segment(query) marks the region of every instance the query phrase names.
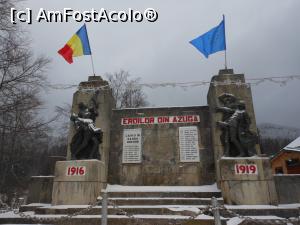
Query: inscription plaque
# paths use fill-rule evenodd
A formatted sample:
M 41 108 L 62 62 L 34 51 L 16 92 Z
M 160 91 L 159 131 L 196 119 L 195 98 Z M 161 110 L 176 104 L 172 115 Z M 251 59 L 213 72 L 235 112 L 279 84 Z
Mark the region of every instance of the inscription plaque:
M 185 127 L 179 127 L 179 137 L 180 157 L 180 161 L 183 162 L 199 162 L 200 159 L 199 154 L 198 134 L 198 128 L 195 126 L 189 126 Z
M 139 128 L 137 129 L 124 129 L 123 132 L 123 153 L 122 162 L 125 163 L 141 163 L 141 129 Z

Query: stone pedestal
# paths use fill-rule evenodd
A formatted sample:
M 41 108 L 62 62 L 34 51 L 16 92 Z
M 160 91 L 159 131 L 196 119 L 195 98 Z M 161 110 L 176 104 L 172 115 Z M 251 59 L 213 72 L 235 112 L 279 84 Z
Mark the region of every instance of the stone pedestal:
M 269 158 L 265 157 L 255 157 L 239 158 L 223 157 L 217 162 L 219 163 L 222 195 L 226 204 L 249 205 L 263 205 L 270 204 L 274 205 L 278 204 L 277 195 L 274 181 L 273 177 Z
M 101 159 L 105 164 L 105 172 L 107 175 L 109 148 L 110 150 L 110 125 L 111 121 L 112 109 L 115 108 L 115 102 L 113 98 L 111 89 L 107 81 L 103 80 L 100 76 L 89 76 L 88 81 L 80 82 L 78 89 L 73 96 L 73 100 L 71 112 L 77 114 L 78 114 L 79 110 L 79 104 L 84 103 L 85 105 L 90 107 L 92 104 L 92 98 L 95 98 L 95 100 L 98 105 L 97 113 L 98 115 L 95 120 L 95 126 L 101 129 L 103 133 L 102 144 L 99 145 L 99 154 L 101 155 Z M 67 160 L 71 160 L 71 155 L 70 144 L 73 137 L 75 133 L 74 125 L 75 124 L 71 123 L 68 136 Z
M 105 188 L 106 184 L 105 165 L 102 161 L 96 160 L 77 160 L 73 161 L 57 161 L 55 168 L 55 175 L 52 194 L 52 205 L 84 205 L 95 202 L 97 197 L 100 195 L 101 189 Z
M 216 111 L 216 107 L 223 106 L 218 98 L 223 94 L 229 94 L 233 95 L 240 100 L 244 101 L 246 109 L 251 121 L 250 127 L 250 131 L 255 134 L 257 134 L 256 122 L 251 91 L 251 87 L 245 83 L 245 78 L 244 74 L 235 74 L 233 69 L 225 69 L 219 71 L 219 74 L 212 77 L 211 82 L 208 93 L 207 98 L 210 113 L 211 129 L 212 141 L 212 145 L 214 153 L 216 172 L 217 184 L 220 185 L 220 176 L 219 172 L 220 170 L 219 166 L 218 161 L 224 154 L 224 147 L 221 141 L 221 137 L 222 131 L 217 125 L 217 121 L 222 121 L 222 113 Z M 260 154 L 260 147 L 257 143 L 255 147 L 256 154 Z

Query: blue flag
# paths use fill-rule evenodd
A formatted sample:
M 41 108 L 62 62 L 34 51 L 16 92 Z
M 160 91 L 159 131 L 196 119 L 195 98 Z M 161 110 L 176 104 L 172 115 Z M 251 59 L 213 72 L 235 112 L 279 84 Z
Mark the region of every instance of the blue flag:
M 225 20 L 223 16 L 223 19 L 221 23 L 207 32 L 189 42 L 203 54 L 204 54 L 207 59 L 211 53 L 212 54 L 216 52 L 226 50 L 225 29 Z

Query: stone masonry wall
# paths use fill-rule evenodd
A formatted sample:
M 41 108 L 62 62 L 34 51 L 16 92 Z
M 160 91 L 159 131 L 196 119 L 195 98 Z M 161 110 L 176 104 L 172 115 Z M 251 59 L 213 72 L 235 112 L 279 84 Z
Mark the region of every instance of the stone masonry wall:
M 113 110 L 111 133 L 111 142 L 109 160 L 109 166 L 108 183 L 126 185 L 198 185 L 211 184 L 215 182 L 215 174 L 213 152 L 211 146 L 209 112 L 207 106 L 197 106 L 193 107 L 152 108 L 131 109 Z M 179 135 L 178 128 L 185 126 L 196 126 L 198 129 L 198 137 L 200 157 L 200 161 L 186 163 L 180 162 L 179 141 Z M 123 138 L 123 129 L 133 129 L 136 128 L 142 128 L 142 162 L 137 164 L 122 164 Z M 121 125 L 121 118 L 138 117 L 142 115 L 143 117 L 158 116 L 200 115 L 200 123 L 181 123 L 141 125 Z
M 274 176 L 275 184 L 278 196 L 278 199 L 280 204 L 284 204 L 299 203 L 300 201 L 300 188 L 299 190 L 300 184 L 300 175 L 298 174 L 294 174 L 292 175 L 276 175 Z

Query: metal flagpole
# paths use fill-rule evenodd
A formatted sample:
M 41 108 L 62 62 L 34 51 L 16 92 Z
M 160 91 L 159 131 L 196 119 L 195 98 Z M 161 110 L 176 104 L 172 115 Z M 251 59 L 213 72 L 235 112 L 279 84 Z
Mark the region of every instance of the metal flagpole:
M 92 54 L 89 56 L 91 57 L 91 61 L 93 74 L 95 76 L 94 64 Z
M 227 52 L 226 41 L 226 37 L 225 22 L 225 15 L 223 14 L 224 29 L 224 33 L 225 43 L 225 54 L 224 52 L 225 60 L 225 69 L 227 69 Z
M 225 69 L 227 69 L 227 59 L 226 48 L 225 51 Z
M 94 62 L 93 60 L 92 51 L 91 52 L 90 56 L 91 60 L 92 70 L 94 77 L 95 75 Z M 86 29 L 88 41 L 90 47 L 90 45 L 88 35 L 88 33 Z M 85 26 L 87 27 L 86 23 Z

